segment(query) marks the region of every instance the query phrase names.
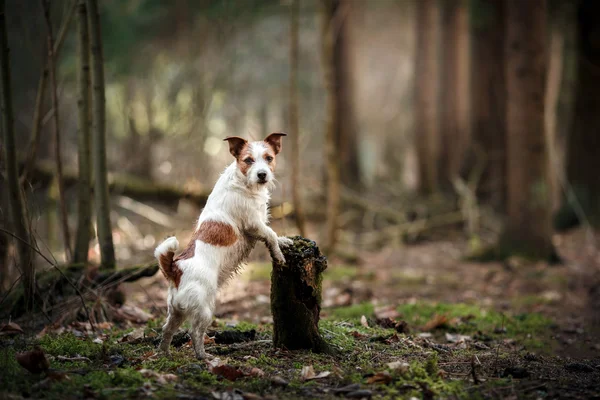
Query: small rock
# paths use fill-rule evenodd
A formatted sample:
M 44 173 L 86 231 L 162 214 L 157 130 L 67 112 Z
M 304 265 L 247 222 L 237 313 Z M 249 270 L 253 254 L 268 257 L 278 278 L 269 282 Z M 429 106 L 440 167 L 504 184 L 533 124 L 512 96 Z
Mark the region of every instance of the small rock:
M 360 399 L 365 398 L 370 399 L 372 396 L 372 392 L 371 390 L 361 389 L 363 390 L 358 390 L 347 393 L 345 395 L 346 398 L 351 398 Z
M 578 362 L 574 362 L 565 365 L 565 369 L 571 372 L 594 372 L 594 367 L 590 366 L 590 365 Z
M 289 385 L 289 382 L 284 379 L 280 376 L 275 376 L 270 379 L 272 386 L 285 387 Z
M 347 385 L 340 388 L 336 388 L 332 389 L 332 392 L 337 394 L 341 394 L 353 392 L 359 390 L 360 390 L 360 384 L 349 384 L 351 385 Z
M 511 376 L 516 379 L 521 379 L 526 378 L 530 376 L 530 372 L 526 369 L 521 367 L 507 367 L 502 373 L 502 377 L 506 377 Z
M 120 366 L 125 362 L 125 358 L 121 355 L 117 354 L 110 356 L 110 365 L 113 366 L 119 367 Z

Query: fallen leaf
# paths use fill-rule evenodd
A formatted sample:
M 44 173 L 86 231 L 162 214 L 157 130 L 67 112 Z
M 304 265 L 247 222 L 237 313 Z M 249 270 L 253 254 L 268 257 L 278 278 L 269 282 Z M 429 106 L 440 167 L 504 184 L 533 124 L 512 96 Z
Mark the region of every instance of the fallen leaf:
M 364 327 L 369 328 L 368 322 L 366 316 L 364 315 L 362 315 L 360 321 L 361 325 Z
M 387 384 L 391 383 L 393 379 L 390 373 L 386 371 L 381 371 L 383 372 L 379 372 L 372 376 L 368 378 L 367 383 L 370 384 L 380 383 L 381 384 Z
M 316 376 L 314 369 L 312 365 L 308 365 L 310 366 L 306 366 L 302 367 L 301 373 L 300 375 L 302 380 L 306 380 L 304 381 L 311 379 L 315 376 Z
M 353 331 L 349 334 L 355 338 L 359 339 L 363 339 L 367 338 L 367 335 L 361 334 L 361 333 L 357 331 Z
M 140 327 L 126 334 L 121 338 L 120 342 L 125 343 L 133 344 L 141 340 L 144 336 L 144 328 Z
M 164 385 L 170 382 L 173 382 L 178 380 L 178 376 L 173 374 L 161 374 L 155 371 L 148 369 L 142 369 L 139 371 L 142 377 L 155 379 L 157 383 Z
M 430 331 L 438 328 L 447 327 L 448 323 L 448 317 L 442 314 L 436 314 L 421 328 L 425 331 Z
M 312 378 L 310 379 L 321 379 L 327 377 L 331 375 L 331 372 L 329 371 L 324 371 L 322 372 L 321 372 Z
M 20 334 L 24 333 L 23 329 L 17 324 L 13 322 L 8 322 L 8 323 L 1 325 L 0 326 L 0 336 L 11 336 Z
M 255 367 L 254 367 L 250 369 L 250 371 L 245 375 L 255 377 L 262 377 L 265 375 L 264 371 L 259 368 Z
M 455 334 L 453 334 L 446 332 L 445 335 L 446 340 L 451 343 L 455 343 L 462 342 L 471 341 L 472 337 L 467 335 Z
M 395 306 L 392 305 L 388 306 L 380 307 L 376 308 L 374 312 L 376 317 L 379 319 L 395 319 L 399 317 L 400 315 Z
M 280 376 L 273 376 L 270 381 L 273 386 L 277 386 L 284 387 L 290 385 L 288 384 L 290 383 Z
M 245 374 L 239 369 L 230 365 L 225 364 L 223 365 L 216 366 L 211 369 L 212 373 L 216 375 L 224 378 L 231 381 L 234 381 L 245 376 Z
M 18 353 L 16 356 L 16 359 L 21 366 L 30 372 L 36 374 L 49 370 L 50 364 L 41 348 L 35 346 L 34 350 L 22 353 Z
M 205 335 L 204 338 L 204 345 L 215 344 L 215 338 L 207 335 Z
M 395 371 L 399 371 L 397 372 L 403 373 L 407 372 L 409 370 L 410 366 L 408 363 L 400 361 L 395 361 L 386 364 L 389 369 Z
M 124 305 L 119 308 L 116 308 L 114 316 L 115 320 L 120 321 L 130 321 L 136 323 L 144 323 L 154 317 L 152 315 L 139 308 L 135 306 L 129 305 Z

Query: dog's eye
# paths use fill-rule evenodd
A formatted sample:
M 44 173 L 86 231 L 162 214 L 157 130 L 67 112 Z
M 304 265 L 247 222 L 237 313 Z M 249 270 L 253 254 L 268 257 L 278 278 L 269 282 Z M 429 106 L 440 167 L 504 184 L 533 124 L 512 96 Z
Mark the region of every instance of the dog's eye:
M 245 159 L 244 158 L 244 162 L 249 165 L 253 164 L 254 162 L 255 161 L 251 158 L 249 157 Z
M 273 157 L 272 156 L 268 156 L 265 158 L 268 163 L 269 161 L 269 163 L 273 161 Z

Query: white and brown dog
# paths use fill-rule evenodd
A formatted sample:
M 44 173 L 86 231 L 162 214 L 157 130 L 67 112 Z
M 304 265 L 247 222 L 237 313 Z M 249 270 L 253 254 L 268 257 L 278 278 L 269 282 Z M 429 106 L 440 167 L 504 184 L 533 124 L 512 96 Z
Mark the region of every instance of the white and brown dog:
M 173 256 L 180 245 L 175 237 L 169 237 L 157 247 L 154 254 L 163 273 L 169 282 L 168 305 L 168 317 L 163 329 L 163 337 L 159 349 L 167 354 L 174 334 L 187 317 L 191 320 L 192 328 L 191 334 L 196 355 L 200 359 L 207 357 L 204 348 L 204 333 L 211 323 L 215 306 L 217 291 L 244 263 L 258 240 L 263 240 L 274 258 L 281 263 L 286 263 L 280 247 L 288 246 L 293 243 L 291 239 L 278 236 L 268 225 L 268 206 L 271 189 L 274 185 L 274 171 L 276 163 L 276 155 L 281 151 L 281 139 L 285 133 L 272 133 L 262 141 L 249 142 L 239 137 L 227 137 L 230 152 L 235 158 L 218 180 L 199 218 L 196 228 L 188 245 L 179 256 Z

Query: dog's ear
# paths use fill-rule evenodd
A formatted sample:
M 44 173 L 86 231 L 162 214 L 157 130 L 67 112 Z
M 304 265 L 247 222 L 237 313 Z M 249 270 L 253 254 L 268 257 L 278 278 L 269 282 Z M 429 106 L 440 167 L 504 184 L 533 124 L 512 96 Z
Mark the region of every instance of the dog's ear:
M 288 135 L 284 133 L 272 133 L 263 140 L 272 147 L 275 153 L 276 154 L 280 153 L 282 146 L 281 141 L 281 137 L 286 136 Z
M 223 141 L 228 141 L 229 145 L 229 150 L 232 155 L 237 158 L 240 154 L 242 150 L 246 145 L 248 143 L 245 139 L 235 136 L 231 136 L 233 137 L 226 137 Z

